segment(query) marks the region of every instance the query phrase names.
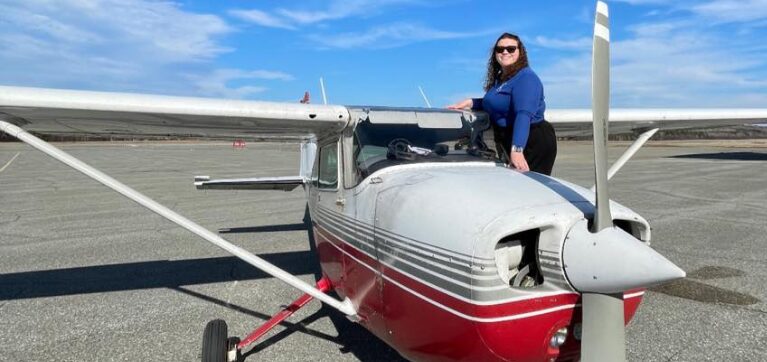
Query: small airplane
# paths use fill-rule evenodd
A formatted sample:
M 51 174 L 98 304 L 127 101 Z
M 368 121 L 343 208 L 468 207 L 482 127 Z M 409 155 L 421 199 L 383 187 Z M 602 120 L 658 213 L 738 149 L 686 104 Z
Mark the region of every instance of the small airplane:
M 490 145 L 489 121 L 486 114 L 428 108 L 350 107 L 304 103 L 276 103 L 0 86 L 0 129 L 83 173 L 302 292 L 302 296 L 244 338 L 230 337 L 224 320 L 209 321 L 203 332 L 202 361 L 238 361 L 241 351 L 314 298 L 349 316 L 410 360 L 538 361 L 545 360 L 625 361 L 625 326 L 636 312 L 646 288 L 683 277 L 686 273 L 650 247 L 651 234 L 648 222 L 634 211 L 609 199 L 608 181 L 656 130 L 763 122 L 767 117 L 767 109 L 671 110 L 609 109 L 609 36 L 607 4 L 597 2 L 593 46 L 592 110 L 551 110 L 545 115 L 561 135 L 594 134 L 595 184 L 593 191 L 554 177 L 507 168 Z M 194 179 L 197 189 L 262 189 L 289 190 L 304 186 L 323 275 L 314 287 L 34 136 L 28 132 L 44 134 L 99 134 L 251 139 L 267 135 L 300 139 L 301 161 L 298 176 L 215 180 L 203 175 Z M 645 132 L 609 170 L 606 154 L 608 120 L 613 133 Z M 340 299 L 327 294 L 334 290 Z

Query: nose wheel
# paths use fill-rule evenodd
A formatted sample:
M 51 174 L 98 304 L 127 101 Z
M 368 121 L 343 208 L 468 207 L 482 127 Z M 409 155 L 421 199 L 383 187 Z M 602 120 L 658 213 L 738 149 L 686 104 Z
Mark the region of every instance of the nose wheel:
M 311 301 L 314 298 L 308 294 L 304 294 L 248 335 L 242 341 L 236 337 L 228 337 L 228 330 L 227 325 L 224 320 L 218 319 L 210 321 L 206 326 L 203 335 L 202 355 L 201 356 L 202 362 L 239 362 L 241 358 L 241 350 L 245 347 L 262 337 L 280 323 Z M 317 289 L 324 293 L 332 290 L 332 286 L 329 280 L 323 276 L 316 284 Z
M 209 322 L 204 329 L 201 360 L 204 362 L 235 362 L 240 360 L 240 350 L 236 347 L 240 341 L 239 338 L 234 337 L 228 338 L 228 328 L 226 322 L 220 319 L 216 319 Z

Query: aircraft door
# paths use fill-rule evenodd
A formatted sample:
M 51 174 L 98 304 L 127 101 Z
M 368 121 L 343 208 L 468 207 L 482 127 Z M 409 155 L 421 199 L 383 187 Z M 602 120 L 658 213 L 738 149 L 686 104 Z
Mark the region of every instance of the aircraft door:
M 379 263 L 382 276 L 382 301 L 387 343 L 396 346 L 405 358 L 417 360 L 426 359 L 434 350 L 444 354 L 446 349 L 456 348 L 456 341 L 461 341 L 472 335 L 473 327 L 463 319 L 457 318 L 436 306 L 433 302 L 435 288 L 424 283 L 422 272 L 429 269 L 419 262 L 425 256 L 416 254 L 417 242 L 411 240 L 403 229 L 398 227 L 404 221 L 400 218 L 405 200 L 402 192 L 406 185 L 387 186 L 384 178 L 375 200 L 375 237 L 379 252 Z M 422 210 L 425 216 L 429 210 Z
M 310 194 L 311 214 L 318 257 L 324 275 L 328 277 L 332 283 L 338 290 L 340 294 L 344 294 L 343 287 L 344 283 L 343 276 L 343 255 L 340 250 L 342 244 L 338 239 L 336 225 L 334 218 L 338 205 L 337 201 L 339 193 L 339 162 L 338 141 L 320 144 L 318 155 L 318 161 L 313 172 L 313 183 Z
M 395 257 L 391 242 L 389 241 L 390 235 L 385 231 L 392 231 L 390 227 L 387 212 L 396 209 L 397 193 L 401 187 L 397 187 L 383 188 L 376 192 L 374 202 L 374 231 L 379 263 L 379 272 L 381 276 L 382 314 L 385 325 L 387 339 L 391 344 L 399 345 L 399 335 L 396 335 L 402 322 L 403 315 L 402 310 L 404 301 L 398 298 L 401 297 L 399 288 L 391 283 L 392 272 L 391 266 L 396 264 Z

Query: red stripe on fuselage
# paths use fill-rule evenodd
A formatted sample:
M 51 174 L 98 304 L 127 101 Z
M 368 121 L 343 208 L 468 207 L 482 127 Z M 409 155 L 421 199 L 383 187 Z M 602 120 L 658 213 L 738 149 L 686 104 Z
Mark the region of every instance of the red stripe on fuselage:
M 316 234 L 320 235 L 323 239 L 363 263 L 371 269 L 382 272 L 385 277 L 398 284 L 408 289 L 410 293 L 416 293 L 432 302 L 449 309 L 471 319 L 477 319 L 490 321 L 500 318 L 507 319 L 522 318 L 540 313 L 552 312 L 562 308 L 572 308 L 577 302 L 579 297 L 578 293 L 568 293 L 539 297 L 533 297 L 490 305 L 484 305 L 468 302 L 441 291 L 433 286 L 425 283 L 402 272 L 389 265 L 384 264 L 353 246 L 320 225 L 316 225 Z
M 345 241 L 320 225 L 315 224 L 315 235 L 319 251 L 337 254 L 321 256 L 320 260 L 345 260 L 371 272 L 368 279 L 381 272 L 385 275 L 383 299 L 372 309 L 363 302 L 358 305 L 363 324 L 372 332 L 395 348 L 405 357 L 415 360 L 427 359 L 431 360 L 534 361 L 555 359 L 561 355 L 577 356 L 581 345 L 572 335 L 574 324 L 580 322 L 579 294 L 569 293 L 552 296 L 536 297 L 493 305 L 479 305 L 456 298 L 379 261 Z M 561 327 L 568 327 L 568 342 L 560 349 L 551 349 L 548 344 L 553 333 Z M 634 297 L 625 300 L 625 314 L 627 322 L 632 318 L 641 300 L 641 295 L 632 290 Z M 355 294 L 353 285 L 343 285 L 343 278 L 339 278 L 339 290 Z M 345 272 L 353 272 L 353 265 L 345 265 Z M 348 295 L 354 300 L 365 299 L 354 295 Z

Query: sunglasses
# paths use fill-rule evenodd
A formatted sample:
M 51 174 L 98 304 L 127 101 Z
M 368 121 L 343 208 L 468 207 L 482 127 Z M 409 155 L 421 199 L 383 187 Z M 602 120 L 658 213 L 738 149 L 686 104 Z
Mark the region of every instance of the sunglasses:
M 515 52 L 518 48 L 517 46 L 496 46 L 494 49 L 495 53 L 501 54 L 505 51 L 506 51 L 510 54 Z

